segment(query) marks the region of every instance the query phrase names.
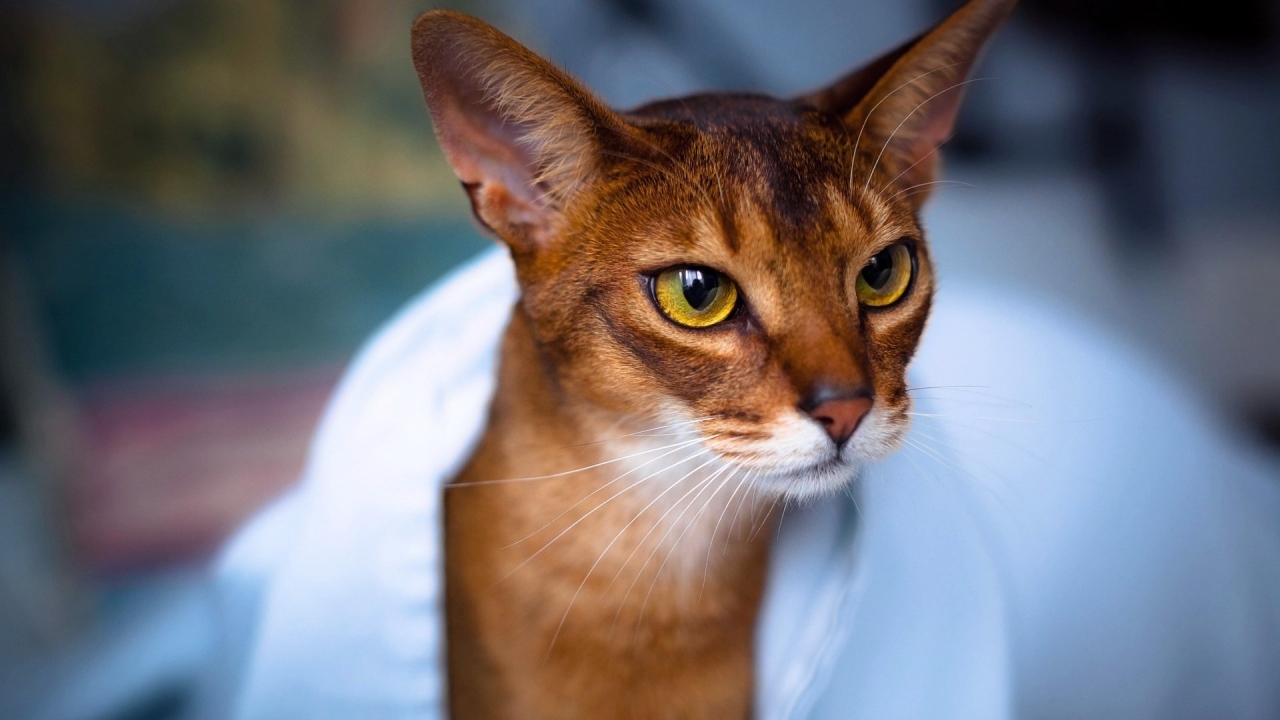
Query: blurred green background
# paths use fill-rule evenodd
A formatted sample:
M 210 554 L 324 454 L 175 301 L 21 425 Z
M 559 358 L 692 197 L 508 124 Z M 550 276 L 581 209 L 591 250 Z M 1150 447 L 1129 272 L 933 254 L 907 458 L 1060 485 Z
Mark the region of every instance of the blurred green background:
M 488 243 L 472 229 L 463 198 L 434 140 L 408 53 L 408 26 L 430 3 L 395 0 L 199 0 L 135 2 L 56 2 L 7 5 L 0 41 L 4 56 L 0 259 L 4 266 L 3 384 L 4 446 L 19 449 L 10 464 L 61 532 L 56 547 L 75 574 L 110 574 L 201 557 L 251 512 L 294 481 L 327 393 L 360 342 L 409 298 Z M 463 2 L 454 6 L 484 13 L 486 8 Z
M 342 362 L 371 327 L 444 269 L 483 246 L 466 222 L 464 201 L 433 140 L 407 50 L 407 27 L 425 3 L 367 1 L 198 0 L 175 3 L 80 3 L 76 12 L 29 9 L 8 17 L 5 42 L 11 139 L 6 145 L 5 242 L 37 301 L 37 320 L 47 336 L 58 372 L 76 381 L 147 372 L 210 372 L 310 362 Z

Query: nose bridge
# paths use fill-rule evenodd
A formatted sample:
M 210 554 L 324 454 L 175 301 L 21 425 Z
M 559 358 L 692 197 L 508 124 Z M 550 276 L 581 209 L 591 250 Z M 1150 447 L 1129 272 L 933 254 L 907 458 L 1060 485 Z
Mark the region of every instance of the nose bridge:
M 797 392 L 802 398 L 810 394 L 820 387 L 853 391 L 869 387 L 871 380 L 864 342 L 856 322 L 824 308 L 815 308 L 812 312 L 797 313 L 795 324 L 785 338 L 780 349 L 783 365 Z
M 841 447 L 854 433 L 871 409 L 874 401 L 868 360 L 858 324 L 851 319 L 843 323 L 827 314 L 815 313 L 800 321 L 787 339 L 784 362 L 797 396 L 797 408 L 819 424 L 828 434 L 837 447 Z

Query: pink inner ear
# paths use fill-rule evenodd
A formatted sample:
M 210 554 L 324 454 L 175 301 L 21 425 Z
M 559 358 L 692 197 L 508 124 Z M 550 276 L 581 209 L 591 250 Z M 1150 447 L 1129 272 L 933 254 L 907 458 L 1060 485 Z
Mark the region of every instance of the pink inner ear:
M 534 160 L 519 141 L 519 128 L 490 110 L 482 101 L 476 101 L 478 93 L 463 91 L 444 101 L 436 120 L 438 132 L 446 155 L 456 174 L 464 184 L 481 186 L 495 183 L 503 186 L 513 198 L 536 205 L 540 194 L 534 186 Z
M 548 232 L 547 193 L 534 183 L 534 162 L 530 154 L 521 144 L 519 124 L 504 119 L 480 102 L 469 102 L 476 94 L 463 92 L 452 95 L 440 104 L 436 118 L 437 132 L 446 155 L 455 173 L 466 189 L 477 219 L 484 226 L 509 242 L 516 242 L 519 237 L 536 243 Z
M 903 102 L 902 108 L 907 113 L 896 124 L 891 120 L 884 122 L 884 131 L 893 134 L 885 144 L 882 153 L 895 157 L 901 173 L 893 179 L 900 187 L 915 187 L 929 184 L 935 179 L 941 161 L 939 149 L 952 135 L 964 94 L 964 82 L 951 87 L 947 87 L 924 99 L 910 101 L 917 103 L 908 110 Z M 929 196 L 927 190 L 913 194 L 913 203 L 918 206 Z M 960 73 L 967 73 L 969 65 L 961 66 Z M 893 108 L 892 103 L 885 104 Z M 886 113 L 891 118 L 893 113 Z
M 930 152 L 946 141 L 951 136 L 961 105 L 964 94 L 964 85 L 946 90 L 923 106 L 916 115 L 923 115 L 919 119 L 916 134 L 924 147 L 923 152 Z
M 900 132 L 897 138 L 902 170 L 901 180 L 906 180 L 911 185 L 933 180 L 940 160 L 938 156 L 940 146 L 948 140 L 951 135 L 958 106 L 958 98 L 952 107 L 939 109 L 933 113 L 926 114 L 927 108 L 921 108 L 917 116 L 924 114 L 923 118 L 918 118 L 920 123 L 909 134 Z M 933 102 L 941 102 L 945 99 L 941 96 Z
M 561 205 L 591 179 L 596 168 L 597 132 L 602 126 L 616 129 L 624 123 L 567 75 L 491 27 L 459 14 L 444 10 L 426 13 L 416 22 L 413 37 L 414 61 L 441 145 L 450 164 L 472 198 L 478 218 L 509 244 L 522 245 L 531 239 L 531 229 L 543 236 L 555 223 Z
M 517 237 L 534 242 L 543 241 L 549 229 L 549 218 L 547 210 L 547 195 L 532 184 L 533 180 L 517 148 L 496 142 L 488 134 L 472 132 L 465 142 L 468 149 L 454 165 L 459 178 L 463 180 L 477 220 L 491 231 L 510 242 L 515 242 Z

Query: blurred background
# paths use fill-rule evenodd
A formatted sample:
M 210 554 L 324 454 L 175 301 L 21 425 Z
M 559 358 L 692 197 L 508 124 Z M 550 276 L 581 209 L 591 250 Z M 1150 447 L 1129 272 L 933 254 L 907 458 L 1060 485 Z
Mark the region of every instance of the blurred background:
M 405 0 L 0 0 L 0 588 L 0 717 L 101 720 L 181 717 L 215 637 L 202 568 L 234 527 L 295 482 L 327 395 L 364 337 L 440 274 L 489 245 L 471 227 L 465 201 L 434 142 L 407 50 L 411 19 L 436 3 Z M 1280 7 L 1266 0 L 1219 0 L 1210 7 L 1148 0 L 1027 0 L 987 57 L 948 152 L 950 186 L 933 199 L 926 213 L 943 283 L 994 283 L 1068 307 L 1126 337 L 1172 369 L 1249 442 L 1280 449 Z M 954 0 L 479 0 L 444 4 L 480 16 L 558 61 L 619 106 L 706 89 L 746 89 L 791 95 L 829 81 L 857 62 L 904 40 L 958 5 Z

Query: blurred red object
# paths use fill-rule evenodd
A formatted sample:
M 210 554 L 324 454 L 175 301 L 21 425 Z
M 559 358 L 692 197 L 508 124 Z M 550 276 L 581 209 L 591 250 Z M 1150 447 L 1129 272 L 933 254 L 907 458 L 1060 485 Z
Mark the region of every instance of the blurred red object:
M 197 559 L 210 553 L 246 518 L 297 481 L 303 468 L 309 441 L 339 374 L 337 369 L 284 375 L 170 379 L 104 383 L 77 393 L 84 426 L 85 469 L 68 490 L 71 530 L 78 556 L 91 572 L 117 572 Z

